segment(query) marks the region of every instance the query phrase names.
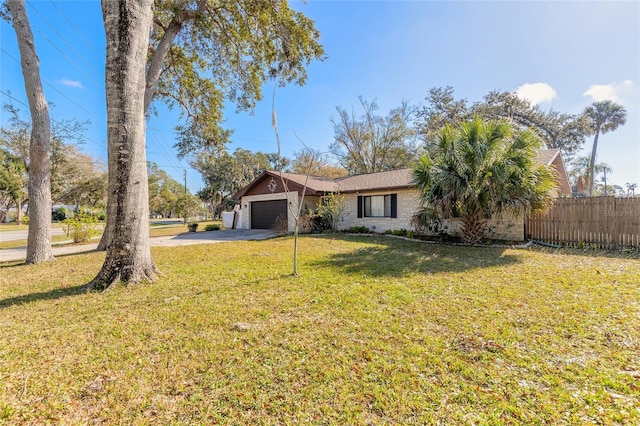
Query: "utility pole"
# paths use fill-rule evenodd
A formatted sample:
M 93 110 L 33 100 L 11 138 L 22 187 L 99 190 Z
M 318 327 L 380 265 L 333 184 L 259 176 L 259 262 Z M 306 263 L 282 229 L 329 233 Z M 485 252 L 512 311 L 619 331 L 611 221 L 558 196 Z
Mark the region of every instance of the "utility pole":
M 603 176 L 604 184 L 604 195 L 606 198 L 607 194 L 607 188 L 606 171 L 606 166 L 604 169 L 604 178 Z
M 183 169 L 184 175 L 184 193 L 186 196 L 187 192 L 187 173 L 186 169 Z

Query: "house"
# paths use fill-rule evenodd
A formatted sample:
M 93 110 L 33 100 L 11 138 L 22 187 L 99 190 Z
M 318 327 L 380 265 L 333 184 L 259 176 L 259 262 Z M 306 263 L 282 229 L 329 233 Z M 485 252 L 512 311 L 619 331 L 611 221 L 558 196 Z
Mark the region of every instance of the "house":
M 288 231 L 293 231 L 295 224 L 293 216 L 288 210 L 296 212 L 300 202 L 303 202 L 303 211 L 313 211 L 323 196 L 334 191 L 344 195 L 346 214 L 340 225 L 340 229 L 348 229 L 354 226 L 364 226 L 376 232 L 383 232 L 390 230 L 411 229 L 412 217 L 419 207 L 418 192 L 412 185 L 412 169 L 401 169 L 389 171 L 358 175 L 335 179 L 308 176 L 301 174 L 281 173 L 274 171 L 265 171 L 244 188 L 233 196 L 240 201 L 238 228 L 247 229 L 272 229 L 278 217 L 287 218 Z M 489 237 L 497 239 L 524 240 L 524 215 L 516 217 L 492 218 L 488 224 L 490 230 Z M 543 164 L 552 165 L 559 174 L 559 194 L 572 194 L 560 152 L 558 149 L 539 151 L 537 161 Z M 460 224 L 452 219 L 447 225 L 447 231 L 452 235 L 458 233 Z M 287 185 L 289 191 L 285 191 L 283 182 Z

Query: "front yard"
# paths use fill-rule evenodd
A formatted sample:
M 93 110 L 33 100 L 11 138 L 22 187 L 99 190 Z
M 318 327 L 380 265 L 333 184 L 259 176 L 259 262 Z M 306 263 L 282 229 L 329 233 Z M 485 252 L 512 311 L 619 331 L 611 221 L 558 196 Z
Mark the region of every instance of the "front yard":
M 299 278 L 290 277 L 292 238 L 262 241 L 153 249 L 153 256 L 163 275 L 158 281 L 128 288 L 117 288 L 102 294 L 81 294 L 80 289 L 100 269 L 103 252 L 60 257 L 54 262 L 36 266 L 0 265 L 0 424 L 25 424 L 265 424 L 639 424 L 640 415 L 640 263 L 637 257 L 589 252 L 460 247 L 413 242 L 383 237 L 301 237 Z

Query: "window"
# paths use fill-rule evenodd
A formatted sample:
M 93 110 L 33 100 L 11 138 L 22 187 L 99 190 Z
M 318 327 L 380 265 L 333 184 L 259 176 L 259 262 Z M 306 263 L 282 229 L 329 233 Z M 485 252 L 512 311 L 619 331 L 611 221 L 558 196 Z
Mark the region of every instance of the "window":
M 388 195 L 364 196 L 357 196 L 358 210 L 358 218 L 367 217 L 384 217 L 397 218 L 397 194 L 390 194 Z

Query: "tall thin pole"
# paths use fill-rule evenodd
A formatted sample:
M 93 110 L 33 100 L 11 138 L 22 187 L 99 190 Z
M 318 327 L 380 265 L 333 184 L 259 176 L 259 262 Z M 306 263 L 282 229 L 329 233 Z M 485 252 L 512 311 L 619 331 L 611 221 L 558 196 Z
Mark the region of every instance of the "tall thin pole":
M 187 192 L 187 174 L 186 169 L 183 169 L 184 175 L 184 193 L 186 196 Z

